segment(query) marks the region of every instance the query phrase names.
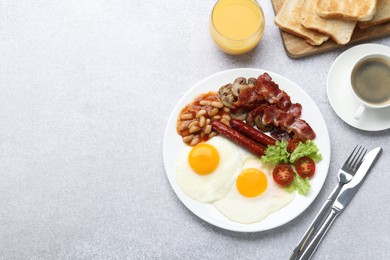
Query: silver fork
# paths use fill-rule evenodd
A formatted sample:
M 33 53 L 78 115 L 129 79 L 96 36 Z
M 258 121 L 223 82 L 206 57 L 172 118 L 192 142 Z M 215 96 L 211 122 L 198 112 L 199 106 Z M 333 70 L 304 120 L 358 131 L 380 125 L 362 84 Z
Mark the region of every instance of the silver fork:
M 366 155 L 367 150 L 361 146 L 357 145 L 353 150 L 341 168 L 338 173 L 338 184 L 332 192 L 307 230 L 301 239 L 297 247 L 293 251 L 289 259 L 294 260 L 298 259 L 300 254 L 310 240 L 313 234 L 315 234 L 318 227 L 320 227 L 331 207 L 331 206 L 345 183 L 347 183 L 352 179 L 363 160 L 365 153 Z

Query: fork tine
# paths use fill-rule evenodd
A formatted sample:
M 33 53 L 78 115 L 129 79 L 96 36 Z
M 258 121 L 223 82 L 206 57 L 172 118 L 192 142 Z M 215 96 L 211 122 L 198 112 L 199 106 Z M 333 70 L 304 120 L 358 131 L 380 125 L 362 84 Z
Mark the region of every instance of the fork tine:
M 354 170 L 355 170 L 360 166 L 363 161 L 363 159 L 366 153 L 367 153 L 367 149 L 365 148 L 363 148 L 356 161 L 356 165 L 354 165 Z
M 351 160 L 348 161 L 348 165 L 352 170 L 356 170 L 356 169 L 360 163 L 361 163 L 364 156 L 367 150 L 361 146 L 356 146 L 350 157 L 352 156 Z M 356 147 L 357 148 L 358 148 L 356 152 L 355 154 Z
M 351 158 L 353 161 L 353 157 L 355 154 L 356 149 L 360 149 L 360 146 L 358 145 L 357 144 L 347 159 L 345 163 L 345 164 L 350 165 L 351 165 Z
M 357 160 L 358 159 L 360 154 L 362 150 L 362 146 L 359 146 L 359 147 L 354 156 L 349 164 L 350 168 L 355 169 L 355 167 Z

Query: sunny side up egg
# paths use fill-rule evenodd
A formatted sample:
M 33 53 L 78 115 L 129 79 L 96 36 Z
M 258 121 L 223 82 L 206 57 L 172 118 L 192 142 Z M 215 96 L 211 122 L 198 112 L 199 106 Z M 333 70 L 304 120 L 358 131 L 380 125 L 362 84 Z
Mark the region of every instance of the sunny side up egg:
M 176 170 L 176 182 L 183 192 L 190 197 L 200 202 L 207 203 L 211 203 L 226 217 L 232 221 L 247 224 L 259 222 L 270 214 L 282 208 L 287 205 L 293 200 L 295 193 L 289 193 L 273 181 L 272 173 L 273 165 L 262 163 L 259 158 L 254 156 L 223 137 L 217 136 L 206 142 L 201 143 L 194 147 L 186 147 L 184 151 L 179 155 Z
M 183 192 L 190 197 L 200 202 L 210 203 L 220 199 L 227 193 L 234 183 L 243 166 L 242 149 L 233 143 L 223 137 L 216 136 L 211 139 L 194 147 L 186 147 L 178 158 L 176 168 L 176 182 Z
M 222 199 L 214 202 L 213 205 L 224 215 L 229 219 L 236 222 L 247 224 L 259 222 L 270 214 L 282 208 L 288 204 L 293 200 L 295 193 L 290 193 L 286 191 L 275 182 L 272 177 L 272 165 L 265 164 L 260 161 L 260 159 L 253 156 L 248 156 L 245 161 L 242 170 L 236 180 L 236 184 L 231 186 L 231 188 Z

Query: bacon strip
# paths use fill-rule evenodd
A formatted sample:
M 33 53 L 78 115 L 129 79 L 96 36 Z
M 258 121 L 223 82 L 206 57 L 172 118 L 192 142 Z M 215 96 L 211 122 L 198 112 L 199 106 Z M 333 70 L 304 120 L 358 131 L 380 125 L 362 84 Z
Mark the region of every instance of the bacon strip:
M 248 103 L 251 108 L 255 108 L 253 106 L 265 104 L 272 104 L 276 106 L 280 109 L 288 113 L 293 115 L 298 118 L 301 114 L 302 107 L 299 103 L 293 104 L 291 101 L 290 97 L 287 93 L 282 90 L 278 86 L 266 72 L 258 77 L 256 85 L 254 87 L 245 89 L 238 94 L 238 98 L 234 105 L 238 107 L 248 107 Z
M 290 114 L 274 106 L 268 105 L 262 105 L 248 113 L 247 121 L 251 121 L 255 118 L 258 117 L 265 126 L 271 124 L 275 126 L 279 127 L 289 133 L 293 132 L 297 137 L 303 140 L 307 140 L 308 139 L 312 140 L 316 137 L 315 133 L 308 123 L 302 119 L 297 118 Z

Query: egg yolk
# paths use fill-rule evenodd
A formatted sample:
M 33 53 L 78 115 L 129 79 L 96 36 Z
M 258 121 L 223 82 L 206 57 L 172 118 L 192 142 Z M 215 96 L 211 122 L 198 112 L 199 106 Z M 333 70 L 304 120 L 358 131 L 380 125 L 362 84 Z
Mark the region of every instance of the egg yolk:
M 266 190 L 268 185 L 266 176 L 263 172 L 257 169 L 253 168 L 250 168 L 243 170 L 238 177 L 236 182 L 236 186 L 238 190 L 243 196 L 250 197 L 255 197 L 261 194 Z
M 192 149 L 189 154 L 188 160 L 191 167 L 197 174 L 202 175 L 206 175 L 212 173 L 217 167 L 219 163 L 219 154 L 215 147 L 209 144 L 205 143 L 201 143 L 192 148 Z

